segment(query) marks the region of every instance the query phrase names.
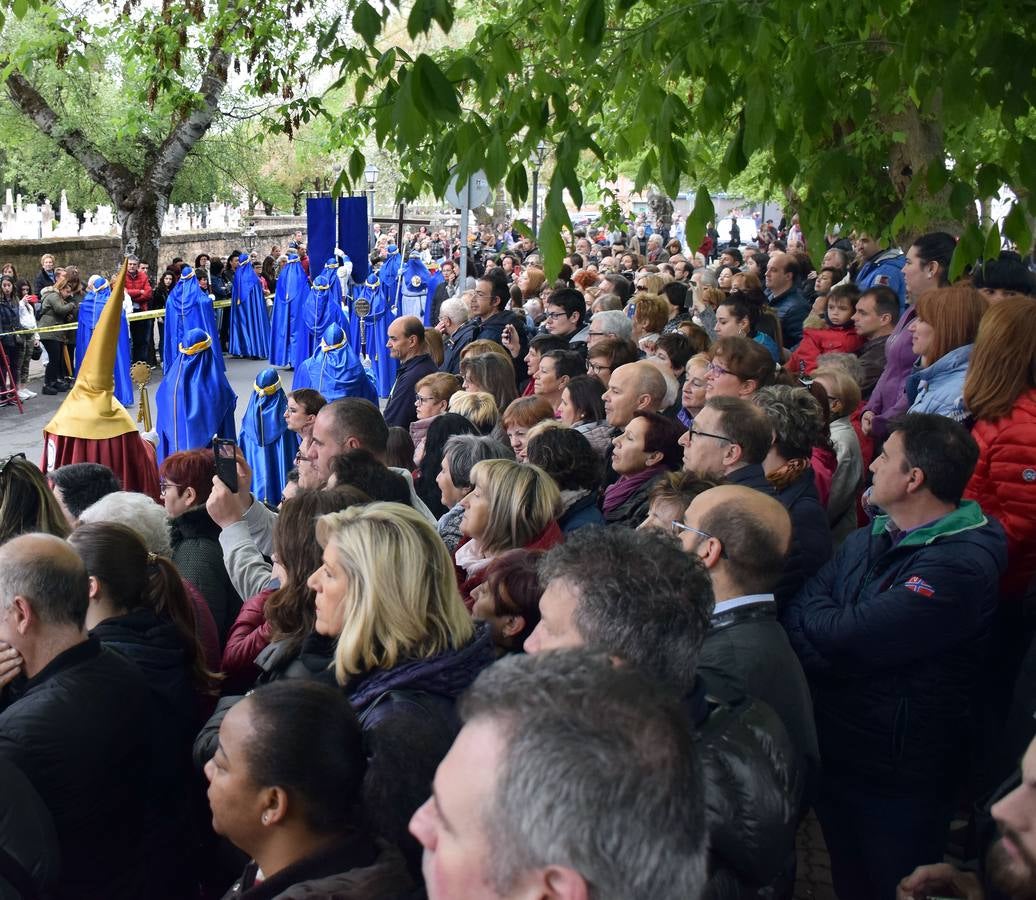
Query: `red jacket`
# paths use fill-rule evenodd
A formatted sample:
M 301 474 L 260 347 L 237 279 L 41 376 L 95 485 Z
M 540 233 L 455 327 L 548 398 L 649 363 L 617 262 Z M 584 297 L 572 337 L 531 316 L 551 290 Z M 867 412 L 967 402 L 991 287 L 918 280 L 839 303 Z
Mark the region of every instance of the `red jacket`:
M 222 669 L 226 676 L 225 690 L 245 691 L 251 688 L 260 673 L 254 662 L 257 655 L 270 643 L 270 625 L 264 615 L 265 602 L 274 591 L 265 590 L 247 600 L 243 605 L 228 635 L 222 658 Z
M 139 269 L 135 278 L 127 272 L 125 280 L 125 290 L 130 296 L 136 311 L 147 311 L 153 295 L 152 287 L 146 274 Z
M 455 571 L 462 599 L 469 611 L 472 609 L 474 601 L 471 595 L 475 588 L 484 582 L 487 576 L 488 566 L 472 576 L 467 577 L 465 571 L 454 562 Z M 556 521 L 551 521 L 542 533 L 527 544 L 521 549 L 534 550 L 547 550 L 564 541 L 564 536 Z M 472 538 L 464 537 L 458 546 L 457 551 Z M 456 551 L 454 551 L 454 561 L 456 556 Z
M 855 332 L 852 322 L 847 326 L 818 329 L 805 329 L 801 341 L 786 364 L 787 370 L 795 376 L 812 373 L 817 367 L 817 360 L 820 355 L 833 352 L 842 352 L 855 354 L 863 347 L 865 340 Z
M 981 420 L 975 424 L 972 434 L 979 446 L 980 456 L 974 472 L 965 490 L 964 497 L 978 502 L 985 513 L 998 519 L 1005 529 L 1008 541 L 1008 569 L 1001 582 L 1001 596 L 1021 596 L 1036 575 L 1036 390 L 1030 390 L 1020 396 L 1007 416 L 995 421 Z

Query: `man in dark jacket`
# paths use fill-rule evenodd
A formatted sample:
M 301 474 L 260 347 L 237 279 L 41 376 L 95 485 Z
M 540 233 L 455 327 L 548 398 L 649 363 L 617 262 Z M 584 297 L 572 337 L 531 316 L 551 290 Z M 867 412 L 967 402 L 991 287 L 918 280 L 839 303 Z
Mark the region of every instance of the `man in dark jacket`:
M 809 580 L 781 616 L 811 682 L 824 773 L 817 810 L 831 857 L 835 890 L 843 900 L 894 896 L 897 882 L 919 865 L 941 858 L 973 728 L 973 691 L 983 659 L 984 640 L 996 607 L 998 581 L 1006 566 L 1006 541 L 1000 524 L 986 518 L 976 503 L 960 500 L 979 454 L 976 443 L 961 425 L 943 416 L 914 414 L 901 419 L 871 468 L 875 480 L 870 501 L 887 513 L 848 537 L 831 561 Z
M 459 376 L 460 355 L 462 351 L 475 337 L 478 322 L 470 318 L 470 311 L 459 298 L 451 298 L 444 301 L 440 308 L 437 328 L 442 332 L 444 339 L 444 359 L 439 371 Z
M 710 882 L 705 896 L 787 896 L 794 880 L 796 827 L 804 786 L 802 762 L 777 713 L 764 703 L 736 692 L 717 696 L 696 672 L 713 602 L 711 585 L 704 568 L 671 537 L 658 531 L 587 527 L 570 534 L 565 542 L 549 551 L 540 563 L 540 578 L 545 587 L 540 602 L 541 620 L 524 645 L 529 654 L 584 646 L 629 663 L 654 680 L 680 693 L 689 722 L 701 737 L 706 767 L 710 845 Z
M 809 787 L 814 789 L 819 773 L 819 754 L 810 693 L 805 674 L 777 618 L 777 607 L 773 592 L 782 571 L 791 536 L 791 519 L 778 499 L 744 486 L 722 485 L 699 494 L 688 507 L 679 528 L 684 549 L 697 556 L 708 570 L 716 600 L 699 659 L 699 670 L 711 690 L 727 689 L 761 699 L 778 713 L 803 761 Z M 813 797 L 811 789 L 804 798 L 803 813 Z
M 885 367 L 885 345 L 899 320 L 900 310 L 898 297 L 889 287 L 876 286 L 861 294 L 852 318 L 856 333 L 865 340 L 865 345 L 857 352 L 865 375 L 860 385 L 863 398 L 868 399 Z
M 764 474 L 762 464 L 772 443 L 772 429 L 764 413 L 752 403 L 741 398 L 717 397 L 709 400 L 695 418 L 692 429 L 682 435 L 679 442 L 684 448 L 683 469 L 704 478 L 723 479 L 728 483 L 742 485 L 772 496 L 776 493 Z
M 780 321 L 784 347 L 792 351 L 803 338 L 803 323 L 810 310 L 810 305 L 799 289 L 797 281 L 801 276 L 796 259 L 788 253 L 778 252 L 770 256 L 765 273 L 766 286 L 770 293 L 770 305 L 774 310 Z
M 407 428 L 416 420 L 415 389 L 418 382 L 426 376 L 436 372 L 437 368 L 427 350 L 425 339 L 425 329 L 421 320 L 413 316 L 406 316 L 396 319 L 389 325 L 387 345 L 391 356 L 399 361 L 396 378 L 383 414 L 387 425 Z
M 491 340 L 504 345 L 503 332 L 508 325 L 513 326 L 520 340 L 524 331 L 523 323 L 514 312 L 506 308 L 511 296 L 506 278 L 501 270 L 493 269 L 476 281 L 473 299 L 473 309 L 477 309 L 478 326 L 476 330 L 477 340 Z M 523 346 L 518 355 L 524 358 L 524 340 Z
M 158 788 L 173 762 L 158 740 L 153 724 L 154 706 L 146 680 L 132 663 L 87 636 L 83 626 L 88 605 L 88 579 L 82 562 L 70 545 L 50 535 L 34 534 L 13 539 L 0 550 L 0 639 L 17 650 L 22 661 L 19 676 L 7 686 L 0 702 L 0 756 L 19 767 L 29 779 L 54 818 L 63 869 L 55 893 L 59 897 L 139 898 L 145 896 L 180 896 L 184 886 L 171 877 L 156 894 L 155 872 L 175 873 L 178 869 L 168 850 L 174 842 L 169 825 L 172 800 Z

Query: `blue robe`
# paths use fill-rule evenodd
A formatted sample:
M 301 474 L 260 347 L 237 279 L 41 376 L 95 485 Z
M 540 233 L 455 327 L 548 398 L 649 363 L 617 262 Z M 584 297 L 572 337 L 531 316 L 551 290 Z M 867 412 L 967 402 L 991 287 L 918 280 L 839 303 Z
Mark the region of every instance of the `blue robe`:
M 207 333 L 199 329 L 190 329 L 186 333 L 166 374 L 156 392 L 156 428 L 159 437 L 158 462 L 175 452 L 205 448 L 210 445 L 214 435 L 229 439 L 235 439 L 234 415 L 237 399 L 228 381 L 220 358 L 215 355 L 216 346 Z
M 255 497 L 273 506 L 280 503 L 283 486 L 287 483 L 288 474 L 294 466 L 299 443 L 299 436 L 288 428 L 284 417 L 287 406 L 287 399 L 275 368 L 265 368 L 258 373 L 249 402 L 242 421 L 239 443 L 243 453 L 252 470 L 251 490 Z
M 198 284 L 194 271 L 190 266 L 185 266 L 178 281 L 171 290 L 165 304 L 165 320 L 162 353 L 163 372 L 167 375 L 179 356 L 179 344 L 184 343 L 185 334 L 194 329 L 198 329 L 209 335 L 219 335 L 213 302 Z M 212 350 L 221 369 L 226 368 L 218 339 L 213 342 Z
M 322 274 L 327 277 L 331 300 L 341 309 L 343 298 L 343 290 L 341 281 L 338 276 L 338 259 L 334 257 L 330 257 L 325 264 Z
M 297 254 L 291 252 L 277 279 L 273 309 L 269 358 L 271 364 L 277 366 L 290 366 L 292 362 L 292 344 L 294 340 L 298 310 L 302 300 L 308 295 L 309 289 L 308 279 Z
M 431 274 L 428 283 L 428 302 L 426 306 L 425 323 L 425 327 L 434 327 L 438 321 L 431 321 L 432 311 L 432 303 L 439 285 L 443 283 L 444 279 L 441 269 L 437 268 Z
M 350 344 L 362 359 L 365 353 L 370 362 L 376 379 L 379 397 L 388 398 L 395 381 L 399 361 L 390 356 L 386 346 L 388 327 L 395 318 L 386 299 L 376 272 L 371 272 L 364 283 L 354 288 L 353 310 L 348 327 Z M 356 311 L 356 302 L 362 298 L 370 302 L 370 312 L 362 318 L 363 324 L 361 328 L 361 318 Z M 365 339 L 365 348 L 361 346 L 361 330 Z
M 345 397 L 360 397 L 378 405 L 378 391 L 373 375 L 363 364 L 350 344 L 342 327 L 335 323 L 328 326 L 315 353 L 296 369 L 292 389 L 311 388 L 317 390 L 328 402 Z
M 338 280 L 333 271 L 329 276 L 326 272 L 318 276 L 305 300 L 301 303 L 297 320 L 293 346 L 292 365 L 298 367 L 311 356 L 318 345 L 321 337 L 329 325 L 335 323 L 340 325 L 344 331 L 348 328 L 347 319 L 341 309 L 340 303 L 334 299 L 329 279 L 337 285 Z
M 241 254 L 233 280 L 231 305 L 227 312 L 231 315 L 230 324 L 229 351 L 230 355 L 257 359 L 267 359 L 270 351 L 270 320 L 261 282 L 247 254 Z
M 430 314 L 430 302 L 431 294 L 429 290 L 429 285 L 431 274 L 417 253 L 412 253 L 409 257 L 403 270 L 400 280 L 400 300 L 398 310 L 398 314 L 402 316 L 415 316 L 427 325 L 427 319 Z
M 77 376 L 88 345 L 102 311 L 111 294 L 111 289 L 107 281 L 98 275 L 92 280 L 92 288 L 87 291 L 79 306 L 75 358 L 76 364 L 75 371 Z M 126 407 L 133 407 L 135 395 L 130 373 L 131 360 L 129 331 L 125 311 L 122 311 L 119 335 L 116 353 L 114 373 L 114 393 L 119 402 Z
M 398 305 L 399 295 L 399 279 L 402 266 L 402 259 L 398 250 L 393 244 L 387 246 L 387 254 L 385 262 L 378 271 L 377 275 L 381 283 L 381 289 L 389 307 L 391 307 L 394 316 L 399 315 Z

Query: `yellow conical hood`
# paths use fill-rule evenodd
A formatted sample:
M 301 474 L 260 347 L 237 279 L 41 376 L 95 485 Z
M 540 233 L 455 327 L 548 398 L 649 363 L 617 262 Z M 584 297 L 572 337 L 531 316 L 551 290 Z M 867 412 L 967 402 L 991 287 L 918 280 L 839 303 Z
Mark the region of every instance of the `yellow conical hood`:
M 111 295 L 105 305 L 89 342 L 74 385 L 51 421 L 45 428 L 46 433 L 60 436 L 101 440 L 120 436 L 136 430 L 136 426 L 131 416 L 114 395 L 114 370 L 121 325 L 127 264 L 124 260 L 114 284 Z

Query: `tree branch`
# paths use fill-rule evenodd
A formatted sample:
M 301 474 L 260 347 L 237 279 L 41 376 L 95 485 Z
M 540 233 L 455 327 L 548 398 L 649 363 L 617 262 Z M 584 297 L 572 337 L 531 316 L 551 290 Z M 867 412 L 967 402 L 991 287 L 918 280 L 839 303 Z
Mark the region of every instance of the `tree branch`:
M 61 118 L 29 80 L 17 70 L 11 70 L 6 81 L 7 91 L 14 105 L 35 124 L 37 128 L 55 142 L 57 146 L 81 164 L 96 182 L 104 186 L 113 199 L 125 196 L 134 186 L 135 176 L 126 166 L 109 160 L 81 129 L 64 125 Z

